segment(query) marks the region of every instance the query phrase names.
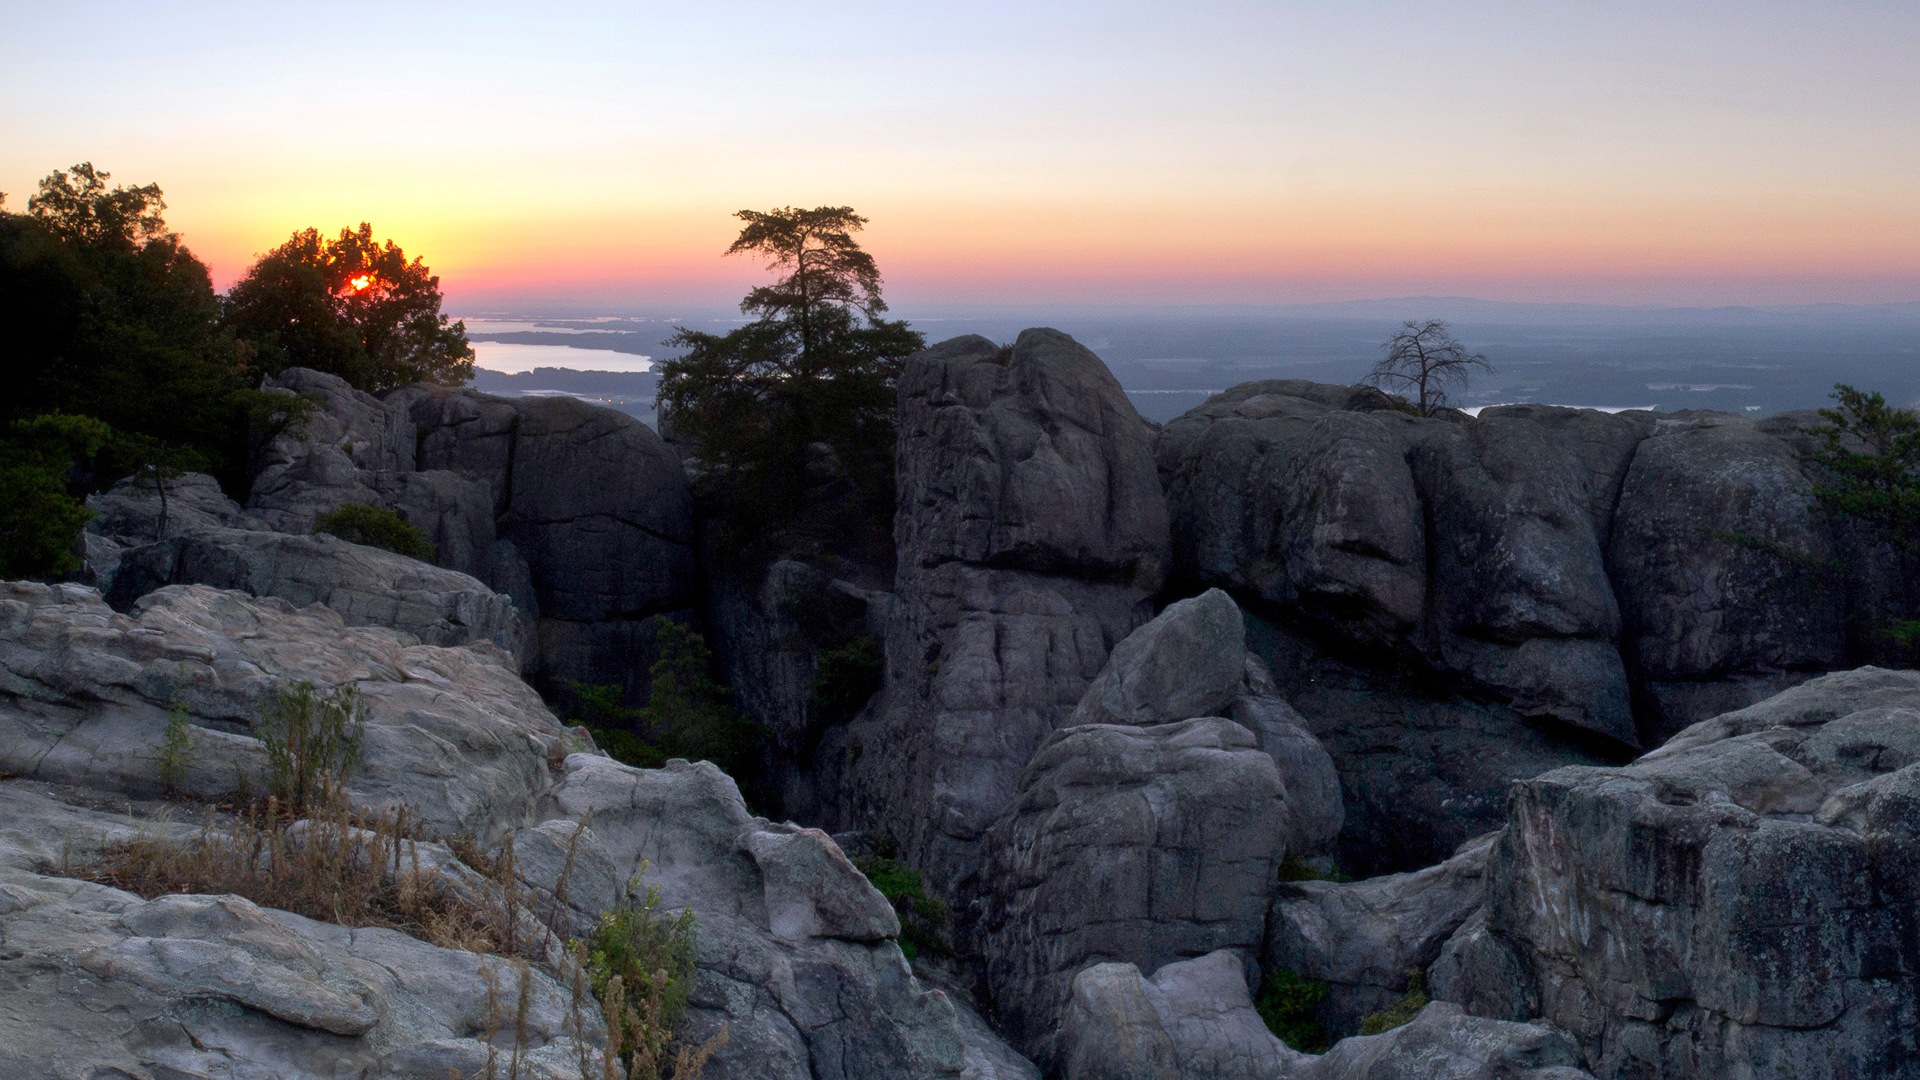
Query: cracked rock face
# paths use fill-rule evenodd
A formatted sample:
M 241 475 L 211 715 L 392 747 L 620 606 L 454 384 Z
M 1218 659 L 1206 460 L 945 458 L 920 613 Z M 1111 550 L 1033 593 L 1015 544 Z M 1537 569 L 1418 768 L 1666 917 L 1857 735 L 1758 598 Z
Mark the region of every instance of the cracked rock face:
M 377 627 L 350 627 L 322 605 L 297 610 L 284 601 L 195 586 L 170 586 L 144 597 L 128 615 L 115 612 L 90 587 L 4 582 L 0 594 L 0 769 L 19 775 L 145 796 L 161 792 L 159 757 L 170 708 L 181 707 L 195 730 L 181 790 L 209 798 L 265 789 L 266 761 L 252 725 L 276 693 L 298 682 L 358 688 L 367 708 L 365 764 L 350 781 L 351 794 L 362 804 L 408 808 L 435 835 L 470 834 L 487 843 L 524 824 L 532 798 L 548 784 L 547 750 L 565 731 L 520 678 L 511 657 L 487 642 L 454 648 L 421 645 L 407 635 Z
M 301 434 L 281 436 L 268 448 L 249 503 L 253 516 L 275 530 L 306 533 L 319 513 L 350 501 L 392 508 L 434 540 L 440 565 L 471 574 L 495 591 L 509 595 L 536 626 L 534 672 L 542 679 L 643 686 L 652 642 L 646 618 L 690 610 L 695 598 L 692 501 L 680 462 L 650 428 L 626 415 L 566 398 L 506 399 L 454 388 L 415 385 L 377 399 L 323 373 L 290 368 L 270 387 L 318 396 L 322 404 Z
M 1057 1029 L 1075 974 L 1090 964 L 1116 959 L 1147 969 L 1225 948 L 1253 958 L 1263 937 L 1265 904 L 1279 863 L 1286 825 L 1285 794 L 1276 766 L 1248 730 L 1223 718 L 1202 718 L 1146 727 L 1091 725 L 1061 729 L 1027 767 L 1017 798 L 989 835 L 984 950 L 988 983 L 1012 1041 L 1042 1065 L 1058 1062 Z
M 905 856 L 954 902 L 960 919 L 978 867 L 980 836 L 1014 796 L 1021 771 L 1048 735 L 1074 710 L 1115 644 L 1146 620 L 1167 565 L 1166 514 L 1151 456 L 1151 431 L 1098 358 L 1056 330 L 1028 330 L 1007 351 L 979 336 L 950 340 L 910 358 L 900 379 L 896 597 L 887 616 L 885 685 L 875 703 L 822 751 L 845 759 L 846 819 L 892 833 Z
M 1821 677 L 1756 705 L 1695 725 L 1628 767 L 1560 769 L 1516 786 L 1509 823 L 1490 860 L 1487 937 L 1476 949 L 1484 972 L 1488 949 L 1507 949 L 1532 976 L 1541 1016 L 1575 1034 L 1599 1077 L 1898 1076 L 1920 1067 L 1920 966 L 1914 947 L 1920 932 L 1920 674 L 1864 668 Z

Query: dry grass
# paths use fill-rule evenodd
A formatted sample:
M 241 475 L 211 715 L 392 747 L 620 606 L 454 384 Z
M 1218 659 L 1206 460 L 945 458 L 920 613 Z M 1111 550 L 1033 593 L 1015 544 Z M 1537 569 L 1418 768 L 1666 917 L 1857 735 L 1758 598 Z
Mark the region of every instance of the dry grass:
M 439 872 L 423 869 L 404 811 L 365 815 L 355 814 L 336 789 L 325 805 L 296 820 L 276 798 L 251 807 L 225 825 L 210 812 L 199 836 L 184 844 L 143 837 L 112 846 L 89 877 L 149 897 L 183 893 L 239 895 L 260 904 L 343 926 L 392 928 L 445 948 L 520 956 L 536 946 L 521 929 L 525 899 L 512 876 L 509 855 L 505 878 L 489 877 L 483 890 L 457 888 Z

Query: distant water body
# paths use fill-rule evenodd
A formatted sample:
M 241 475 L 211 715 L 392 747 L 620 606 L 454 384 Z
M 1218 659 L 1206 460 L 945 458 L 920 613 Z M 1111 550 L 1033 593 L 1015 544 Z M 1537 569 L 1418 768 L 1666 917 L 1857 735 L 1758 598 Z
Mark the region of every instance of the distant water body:
M 633 373 L 649 372 L 652 368 L 651 357 L 602 349 L 478 340 L 472 342 L 476 354 L 475 363 L 478 368 L 509 374 L 517 374 L 544 368 Z

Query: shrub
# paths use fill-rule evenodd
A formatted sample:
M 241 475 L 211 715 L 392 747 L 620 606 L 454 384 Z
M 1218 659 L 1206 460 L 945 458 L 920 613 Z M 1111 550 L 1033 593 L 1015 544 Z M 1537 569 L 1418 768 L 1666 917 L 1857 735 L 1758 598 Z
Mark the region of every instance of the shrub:
M 881 686 L 884 672 L 884 660 L 877 637 L 864 634 L 840 646 L 822 651 L 819 655 L 813 683 L 814 706 L 821 719 L 830 723 L 847 719 L 860 709 Z
M 170 796 L 175 795 L 184 782 L 194 743 L 191 724 L 183 700 L 176 694 L 169 708 L 167 721 L 163 731 L 162 742 L 157 761 L 157 769 L 166 794 Z
M 360 761 L 366 712 L 356 689 L 349 684 L 321 694 L 310 683 L 301 682 L 282 690 L 255 723 L 255 734 L 266 746 L 269 793 L 296 810 L 330 803 L 344 788 L 345 779 Z
M 627 904 L 604 914 L 592 934 L 574 946 L 580 965 L 609 1022 L 609 1048 L 626 1061 L 630 1078 L 663 1076 L 673 1062 L 674 1029 L 683 1014 L 694 977 L 696 932 L 694 916 L 690 908 L 675 915 L 662 911 L 659 889 L 651 885 L 641 892 L 634 883 Z M 673 1067 L 671 1075 L 686 1075 L 680 1067 Z
M 0 442 L 0 578 L 43 578 L 79 568 L 74 542 L 93 513 L 72 492 L 66 479 L 76 462 L 95 455 L 111 434 L 105 423 L 83 416 L 53 413 L 13 422 Z
M 378 548 L 429 563 L 435 557 L 435 548 L 422 531 L 407 522 L 392 510 L 365 504 L 347 503 L 320 515 L 315 521 L 313 532 L 333 535 L 349 542 Z
M 1255 1000 L 1255 1008 L 1271 1032 L 1293 1049 L 1308 1053 L 1324 1053 L 1330 1041 L 1326 1032 L 1316 1018 L 1317 1008 L 1330 992 L 1326 983 L 1301 978 L 1291 969 L 1281 968 L 1267 972 Z
M 1408 990 L 1383 1010 L 1369 1015 L 1362 1020 L 1361 1031 L 1362 1035 L 1375 1035 L 1404 1025 L 1412 1021 L 1429 1002 L 1421 972 L 1417 969 L 1408 969 Z
M 949 914 L 945 903 L 926 894 L 921 874 L 896 858 L 883 854 L 856 857 L 854 864 L 889 902 L 898 914 L 901 924 L 900 947 L 909 960 L 917 959 L 922 953 L 945 956 L 954 952 L 944 937 Z

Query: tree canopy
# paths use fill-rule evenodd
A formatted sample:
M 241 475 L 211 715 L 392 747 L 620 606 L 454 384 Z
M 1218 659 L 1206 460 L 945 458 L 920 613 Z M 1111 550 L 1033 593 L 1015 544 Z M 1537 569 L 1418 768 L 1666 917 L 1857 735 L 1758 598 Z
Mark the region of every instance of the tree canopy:
M 345 229 L 328 239 L 311 227 L 294 233 L 287 242 L 262 257 L 230 291 L 225 304 L 225 324 L 256 350 L 255 369 L 272 375 L 295 365 L 329 372 L 370 393 L 420 381 L 457 385 L 472 379 L 474 354 L 463 325 L 442 314 L 439 278 L 417 257 L 409 261 L 397 243 L 377 240 L 365 222 L 356 229 Z
M 1386 354 L 1373 368 L 1366 381 L 1385 390 L 1396 388 L 1408 392 L 1421 415 L 1430 416 L 1447 404 L 1447 387 L 1465 386 L 1474 370 L 1491 371 L 1490 366 L 1483 355 L 1470 352 L 1452 336 L 1446 323 L 1439 320 L 1409 321 L 1384 346 Z
M 756 321 L 722 335 L 681 328 L 670 343 L 687 351 L 662 365 L 658 401 L 663 416 L 675 432 L 691 439 L 700 458 L 728 470 L 737 488 L 732 505 L 754 507 L 762 517 L 775 517 L 798 496 L 808 447 L 822 443 L 832 448 L 844 468 L 891 507 L 894 384 L 906 356 L 924 346 L 924 338 L 904 322 L 882 319 L 881 274 L 853 237 L 868 221 L 847 207 L 785 208 L 763 212 L 743 210 L 734 215 L 746 224 L 726 254 L 757 254 L 784 277 L 750 291 L 739 306 Z

